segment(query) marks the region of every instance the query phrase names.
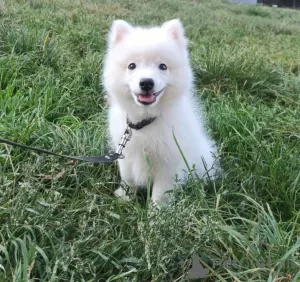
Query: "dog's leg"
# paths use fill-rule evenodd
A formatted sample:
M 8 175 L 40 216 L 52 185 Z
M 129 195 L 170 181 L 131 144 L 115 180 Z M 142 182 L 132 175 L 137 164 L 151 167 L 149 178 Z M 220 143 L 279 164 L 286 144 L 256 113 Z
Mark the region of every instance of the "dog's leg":
M 122 160 L 121 160 L 118 162 L 121 176 L 122 181 L 126 183 L 131 189 L 134 189 L 135 186 L 133 181 L 132 174 L 131 170 L 128 164 Z M 117 197 L 125 201 L 130 201 L 130 198 L 128 194 L 127 196 L 126 190 L 128 190 L 124 187 L 120 186 L 114 193 Z
M 170 193 L 165 193 L 169 190 L 172 190 L 174 187 L 174 182 L 173 178 L 166 173 L 158 173 L 160 174 L 156 176 L 154 180 L 152 194 L 152 199 L 153 203 L 157 205 L 168 204 L 172 199 Z

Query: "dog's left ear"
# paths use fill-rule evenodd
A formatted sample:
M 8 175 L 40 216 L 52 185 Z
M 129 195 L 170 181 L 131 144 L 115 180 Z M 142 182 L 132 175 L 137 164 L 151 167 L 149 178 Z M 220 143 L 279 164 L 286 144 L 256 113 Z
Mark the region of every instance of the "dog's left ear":
M 169 37 L 177 42 L 180 46 L 185 48 L 187 45 L 187 39 L 186 39 L 183 26 L 180 20 L 178 19 L 173 19 L 173 20 L 165 22 L 162 26 L 162 28 L 166 30 Z
M 109 45 L 112 46 L 116 45 L 118 43 L 123 40 L 123 39 L 133 28 L 130 24 L 123 20 L 115 20 L 112 25 L 111 28 L 109 35 Z

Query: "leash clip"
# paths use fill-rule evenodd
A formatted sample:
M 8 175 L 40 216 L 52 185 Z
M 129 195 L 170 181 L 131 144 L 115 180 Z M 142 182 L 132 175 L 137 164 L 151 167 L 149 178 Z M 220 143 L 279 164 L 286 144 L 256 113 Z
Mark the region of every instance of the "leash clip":
M 122 155 L 122 152 L 125 147 L 127 142 L 130 141 L 130 140 L 132 136 L 132 131 L 130 127 L 128 125 L 122 137 L 117 150 L 116 149 L 116 154 L 120 155 L 119 156 L 118 158 L 120 159 L 124 159 L 125 157 L 126 156 Z

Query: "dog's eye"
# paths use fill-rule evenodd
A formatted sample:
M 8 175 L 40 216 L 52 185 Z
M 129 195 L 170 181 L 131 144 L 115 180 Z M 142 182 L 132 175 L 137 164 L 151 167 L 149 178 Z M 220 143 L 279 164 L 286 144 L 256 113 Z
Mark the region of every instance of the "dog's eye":
M 160 64 L 159 67 L 160 70 L 167 70 L 167 66 L 164 64 Z
M 131 63 L 130 65 L 129 63 L 128 69 L 133 70 L 136 68 L 136 64 L 135 63 Z

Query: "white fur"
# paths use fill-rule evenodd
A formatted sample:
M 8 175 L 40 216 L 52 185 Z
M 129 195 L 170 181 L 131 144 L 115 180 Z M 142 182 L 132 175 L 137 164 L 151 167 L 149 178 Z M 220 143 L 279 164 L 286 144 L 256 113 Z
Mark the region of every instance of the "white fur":
M 147 28 L 133 27 L 124 21 L 118 20 L 113 23 L 109 36 L 109 40 L 103 75 L 103 83 L 110 99 L 109 122 L 109 128 L 114 149 L 117 148 L 126 127 L 126 115 L 132 123 L 136 123 L 148 117 L 157 117 L 154 122 L 140 130 L 133 130 L 133 135 L 123 151 L 125 158 L 118 161 L 122 180 L 132 187 L 141 186 L 146 186 L 150 176 L 153 185 L 152 200 L 157 203 L 165 201 L 168 197 L 165 192 L 173 188 L 175 176 L 182 180 L 186 179 L 187 168 L 173 137 L 173 129 L 176 138 L 190 167 L 195 164 L 198 176 L 204 176 L 206 171 L 203 164 L 203 158 L 209 170 L 213 165 L 215 150 L 214 144 L 205 131 L 199 111 L 200 108 L 193 95 L 193 77 L 187 50 L 187 42 L 181 22 L 176 19 L 165 23 L 160 27 Z M 154 93 L 166 88 L 151 105 L 143 105 L 139 103 L 136 95 L 141 92 L 139 82 L 141 78 L 151 78 L 155 81 Z M 166 64 L 168 69 L 164 71 L 157 67 L 162 63 Z M 128 70 L 128 64 L 135 63 L 137 67 L 133 70 Z M 124 197 L 124 192 L 119 188 L 115 194 Z

